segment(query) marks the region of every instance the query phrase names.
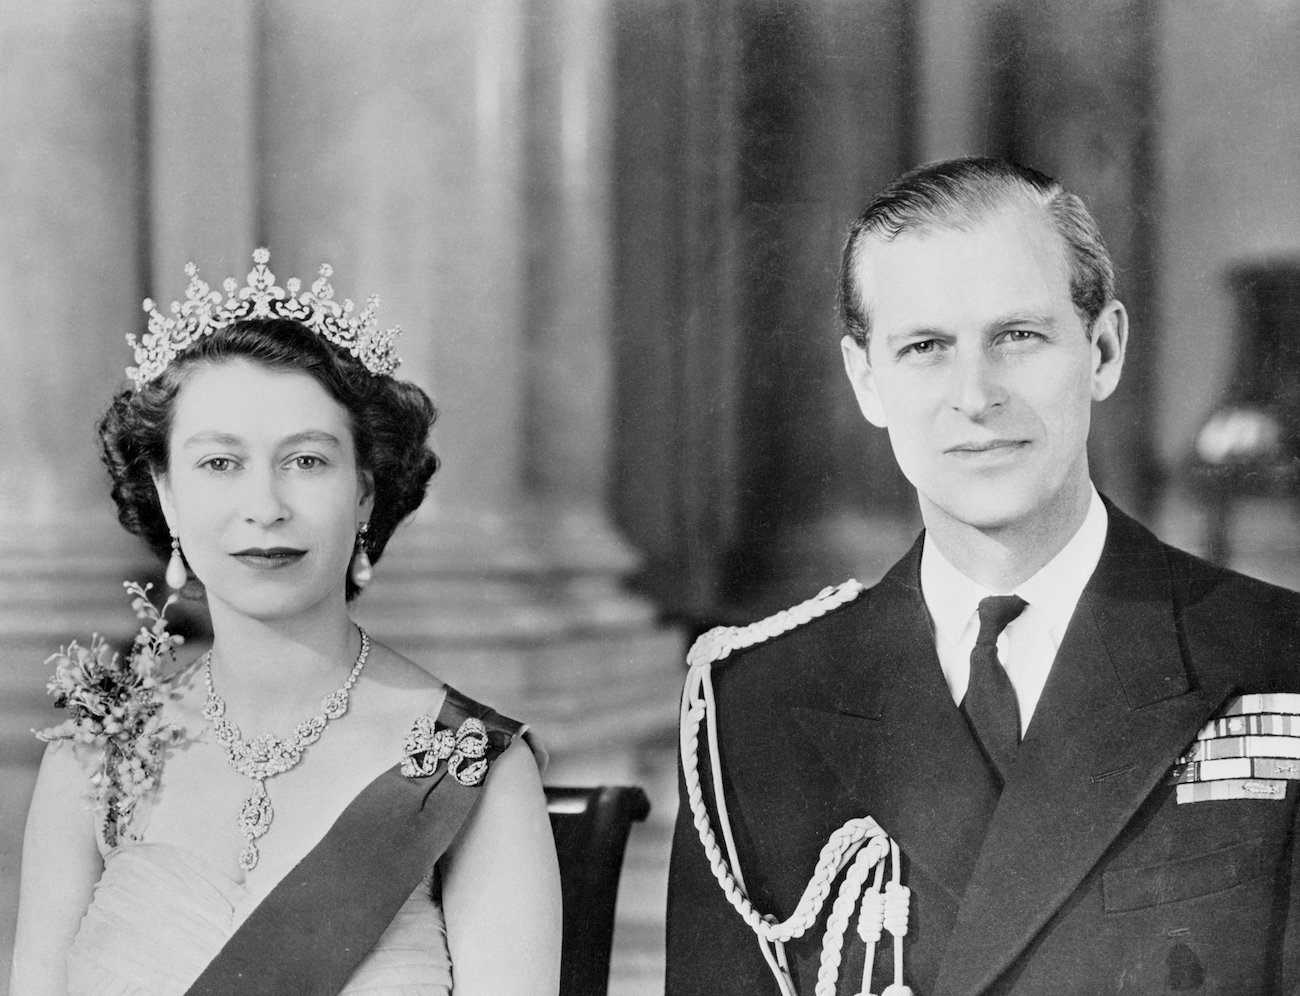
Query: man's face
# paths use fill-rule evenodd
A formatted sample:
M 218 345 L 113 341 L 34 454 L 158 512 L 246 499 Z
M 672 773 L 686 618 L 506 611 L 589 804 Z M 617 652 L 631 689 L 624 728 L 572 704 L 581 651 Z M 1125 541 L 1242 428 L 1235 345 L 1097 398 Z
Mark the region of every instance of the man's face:
M 917 489 L 926 525 L 962 524 L 986 531 L 1051 528 L 1052 522 L 1083 515 L 1089 487 L 1086 445 L 1092 401 L 1107 397 L 1118 383 L 1127 325 L 1122 305 L 1111 301 L 1096 322 L 1091 341 L 1070 297 L 1065 247 L 1039 209 L 1013 204 L 993 212 L 969 230 L 935 229 L 903 234 L 892 242 L 869 241 L 859 258 L 857 279 L 872 326 L 867 351 L 847 337 L 842 341 L 846 367 L 864 414 L 873 424 L 887 428 L 899 467 Z

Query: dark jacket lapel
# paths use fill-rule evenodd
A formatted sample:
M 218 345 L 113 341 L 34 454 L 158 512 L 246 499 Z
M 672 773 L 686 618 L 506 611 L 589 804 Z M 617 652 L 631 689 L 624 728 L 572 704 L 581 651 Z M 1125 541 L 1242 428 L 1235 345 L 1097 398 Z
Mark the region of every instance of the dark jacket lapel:
M 920 540 L 864 599 L 837 615 L 836 644 L 822 669 L 813 672 L 808 691 L 791 710 L 856 815 L 873 817 L 900 845 L 910 864 L 948 893 L 954 906 L 962 893 L 998 796 L 991 775 L 943 679 L 919 582 Z
M 1104 554 L 1076 609 L 974 867 L 932 996 L 972 996 L 990 986 L 1026 947 L 1086 877 L 1145 800 L 1162 784 L 1179 754 L 1233 690 L 1226 684 L 1192 687 L 1180 644 L 1170 572 L 1162 547 L 1148 531 L 1112 508 Z

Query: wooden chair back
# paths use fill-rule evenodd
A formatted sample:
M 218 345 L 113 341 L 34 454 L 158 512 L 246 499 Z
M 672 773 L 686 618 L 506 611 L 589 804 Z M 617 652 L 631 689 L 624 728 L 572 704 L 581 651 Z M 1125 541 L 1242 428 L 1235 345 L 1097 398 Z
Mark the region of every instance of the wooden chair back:
M 549 814 L 557 848 L 563 897 L 563 933 L 560 996 L 607 996 L 617 895 L 626 845 L 632 822 L 645 820 L 651 806 L 645 792 L 637 786 L 608 786 L 580 787 L 546 787 Z

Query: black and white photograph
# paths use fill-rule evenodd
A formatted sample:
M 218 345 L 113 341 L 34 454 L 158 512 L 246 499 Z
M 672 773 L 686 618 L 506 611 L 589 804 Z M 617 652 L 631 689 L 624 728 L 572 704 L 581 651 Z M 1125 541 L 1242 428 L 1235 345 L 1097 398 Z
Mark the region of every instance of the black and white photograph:
M 1069 996 L 1300 994 L 1300 1 L 1273 0 L 13 0 L 0 7 L 0 969 L 0 996 Z

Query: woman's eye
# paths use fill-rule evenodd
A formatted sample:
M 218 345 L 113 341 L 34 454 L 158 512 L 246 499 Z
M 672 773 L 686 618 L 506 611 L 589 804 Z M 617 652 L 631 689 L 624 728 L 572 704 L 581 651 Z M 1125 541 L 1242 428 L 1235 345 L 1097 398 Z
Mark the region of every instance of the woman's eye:
M 209 471 L 216 473 L 225 473 L 234 468 L 234 462 L 231 458 L 225 457 L 210 457 L 201 462 L 199 466 Z
M 297 469 L 307 471 L 314 470 L 324 465 L 324 460 L 318 456 L 305 454 L 294 457 L 292 463 Z

